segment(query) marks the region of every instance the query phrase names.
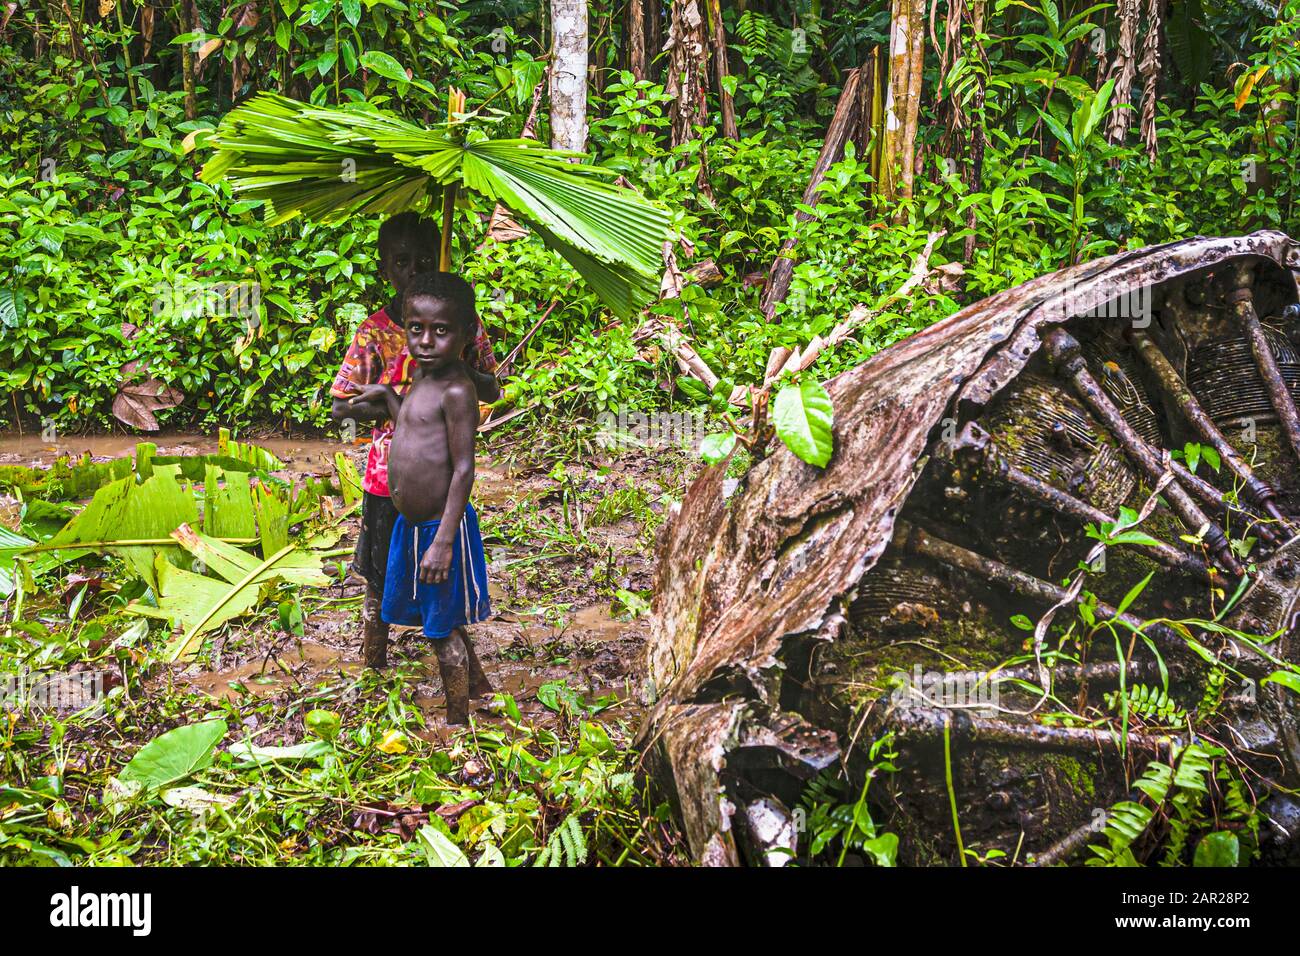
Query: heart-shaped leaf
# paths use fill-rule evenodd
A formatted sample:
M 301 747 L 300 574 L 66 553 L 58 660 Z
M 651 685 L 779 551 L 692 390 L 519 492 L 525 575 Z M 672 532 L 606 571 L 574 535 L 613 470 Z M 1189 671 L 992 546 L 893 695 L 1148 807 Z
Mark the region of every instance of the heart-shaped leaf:
M 787 385 L 778 392 L 773 403 L 773 421 L 777 434 L 790 450 L 803 461 L 823 468 L 829 462 L 833 448 L 832 432 L 833 410 L 830 396 L 820 383 L 809 377 L 798 382 Z
M 227 724 L 222 720 L 212 720 L 171 729 L 143 746 L 118 776 L 123 782 L 137 783 L 148 789 L 158 789 L 188 777 L 210 765 L 217 745 L 227 732 Z

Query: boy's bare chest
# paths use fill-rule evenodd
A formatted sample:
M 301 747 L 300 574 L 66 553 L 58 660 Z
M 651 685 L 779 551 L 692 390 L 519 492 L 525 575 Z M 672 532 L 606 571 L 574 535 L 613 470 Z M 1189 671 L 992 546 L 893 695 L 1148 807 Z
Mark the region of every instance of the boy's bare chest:
M 443 407 L 446 388 L 443 383 L 424 380 L 414 383 L 404 399 L 398 417 L 397 426 L 399 433 L 402 428 L 426 430 L 433 428 L 445 429 L 443 418 Z

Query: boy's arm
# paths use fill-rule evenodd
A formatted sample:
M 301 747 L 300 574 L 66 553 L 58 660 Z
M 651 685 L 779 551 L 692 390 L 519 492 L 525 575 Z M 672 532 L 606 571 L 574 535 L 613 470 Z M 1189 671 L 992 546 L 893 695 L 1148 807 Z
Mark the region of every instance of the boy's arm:
M 341 423 L 349 419 L 358 422 L 372 422 L 385 420 L 390 417 L 387 401 L 369 402 L 356 401 L 334 397 L 329 417 L 336 423 Z
M 496 374 L 497 364 L 490 340 L 480 320 L 477 327 L 474 340 L 467 349 L 466 361 L 467 369 L 475 387 L 478 401 L 487 404 L 495 403 L 501 397 L 501 388 Z
M 363 422 L 380 421 L 388 417 L 387 404 L 383 401 L 376 403 L 352 402 L 367 385 L 380 381 L 384 370 L 385 360 L 382 349 L 376 343 L 369 319 L 357 330 L 331 387 L 332 403 L 329 417 L 337 424 L 349 420 Z
M 358 395 L 345 403 L 350 408 L 364 410 L 363 414 L 368 413 L 374 408 L 382 411 L 374 417 L 391 419 L 395 422 L 399 413 L 402 399 L 389 384 L 372 384 L 364 387 Z
M 420 562 L 420 580 L 426 583 L 440 583 L 446 580 L 452 557 L 452 546 L 459 529 L 471 492 L 475 474 L 474 446 L 478 422 L 477 396 L 468 385 L 458 383 L 449 386 L 444 397 L 443 408 L 452 472 L 444 509 L 434 540 Z
M 468 372 L 475 386 L 477 400 L 489 404 L 493 403 L 499 399 L 501 394 L 500 386 L 496 374 L 489 372 L 481 372 L 471 368 Z

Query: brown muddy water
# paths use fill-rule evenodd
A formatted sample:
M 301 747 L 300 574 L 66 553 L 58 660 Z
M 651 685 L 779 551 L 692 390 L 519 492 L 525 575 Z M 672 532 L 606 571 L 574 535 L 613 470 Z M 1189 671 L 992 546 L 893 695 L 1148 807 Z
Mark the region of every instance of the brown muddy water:
M 621 701 L 598 716 L 609 723 L 635 720 L 641 709 L 642 655 L 648 623 L 615 616 L 614 589 L 648 594 L 651 579 L 649 515 L 662 515 L 668 497 L 680 497 L 681 470 L 672 475 L 657 461 L 643 457 L 579 465 L 568 462 L 568 494 L 541 469 L 517 468 L 505 454 L 498 460 L 480 455 L 473 498 L 484 525 L 494 617 L 471 630 L 483 665 L 497 689 L 513 694 L 526 722 L 549 724 L 556 718 L 537 697 L 546 682 L 563 681 L 589 699 L 613 695 Z M 313 691 L 352 684 L 361 672 L 359 618 L 362 583 L 349 573 L 342 585 L 318 592 L 303 592 L 304 636 L 287 635 L 261 617 L 248 626 L 232 626 L 214 639 L 209 658 L 155 679 L 173 681 L 216 698 L 250 697 L 287 705 Z M 58 457 L 109 459 L 133 454 L 138 441 L 152 441 L 161 456 L 216 453 L 216 436 L 190 434 L 61 436 L 56 442 L 43 441 L 39 434 L 0 434 L 0 463 L 47 467 Z M 390 672 L 406 683 L 410 700 L 424 712 L 431 737 L 446 738 L 441 681 L 431 646 L 415 629 L 395 628 L 390 646 Z M 238 437 L 275 453 L 285 463 L 287 475 L 332 475 L 334 455 L 343 449 L 362 470 L 369 443 L 346 444 L 335 438 Z M 585 516 L 599 509 L 604 493 L 635 486 L 649 494 L 649 512 L 599 524 Z M 339 549 L 354 545 L 360 516 L 347 519 Z M 576 519 L 584 545 L 576 545 L 554 529 L 573 527 Z M 474 719 L 491 724 L 501 719 L 482 701 Z M 580 496 L 582 516 L 571 499 Z

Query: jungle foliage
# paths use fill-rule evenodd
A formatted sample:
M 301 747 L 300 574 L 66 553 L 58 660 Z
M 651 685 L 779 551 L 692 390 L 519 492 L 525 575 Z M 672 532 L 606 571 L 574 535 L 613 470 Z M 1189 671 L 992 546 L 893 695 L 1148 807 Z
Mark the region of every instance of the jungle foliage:
M 724 280 L 652 308 L 688 328 L 701 357 L 730 383 L 758 383 L 773 346 L 804 347 L 859 305 L 886 304 L 856 336 L 822 354 L 810 372 L 822 380 L 977 298 L 1076 260 L 1198 233 L 1225 234 L 1270 225 L 1295 232 L 1297 6 L 1175 0 L 1154 30 L 1159 75 L 1142 70 L 1117 87 L 1107 75 L 1123 26 L 1113 4 L 1046 1 L 984 3 L 982 24 L 949 18 L 946 35 L 927 38 L 914 196 L 884 198 L 870 157 L 850 146 L 822 184 L 815 216 L 796 216 L 844 77 L 888 37 L 889 5 L 770 0 L 723 10 L 737 138 L 721 135 L 719 89 L 708 92 L 709 122 L 673 146 L 665 56 L 652 50 L 642 80 L 629 71 L 627 22 L 618 5 L 592 5 L 589 110 L 591 156 L 672 212 L 681 266 L 712 258 Z M 270 90 L 316 104 L 367 101 L 424 124 L 444 120 L 446 87 L 464 88 L 470 108 L 500 109 L 503 136 L 521 131 L 548 58 L 543 6 L 389 0 L 263 0 L 225 5 L 193 0 L 165 7 L 124 0 L 68 8 L 21 0 L 6 13 L 0 55 L 0 319 L 4 420 L 66 429 L 111 425 L 114 399 L 143 380 L 164 382 L 175 401 L 152 410 L 165 427 L 260 422 L 324 426 L 328 384 L 353 328 L 389 295 L 375 268 L 375 219 L 266 227 L 260 205 L 196 177 L 210 151 L 192 148 L 196 137 L 256 91 Z M 511 350 L 549 306 L 556 306 L 516 361 L 508 398 L 518 406 L 557 402 L 586 418 L 615 405 L 643 408 L 708 401 L 675 387 L 671 358 L 633 342 L 636 323 L 614 319 L 571 268 L 535 239 L 484 243 L 491 208 L 471 197 L 456 215 L 456 266 L 474 281 L 499 355 Z M 961 264 L 954 281 L 924 284 L 901 301 L 890 301 L 930 231 L 946 229 L 930 265 Z M 786 239 L 798 240 L 791 290 L 769 322 L 760 309 L 763 279 Z M 1156 143 L 1144 143 L 1137 114 L 1149 110 Z M 667 9 L 648 3 L 650 26 L 663 28 Z M 256 282 L 255 302 L 237 297 Z M 546 109 L 536 131 L 548 141 Z

